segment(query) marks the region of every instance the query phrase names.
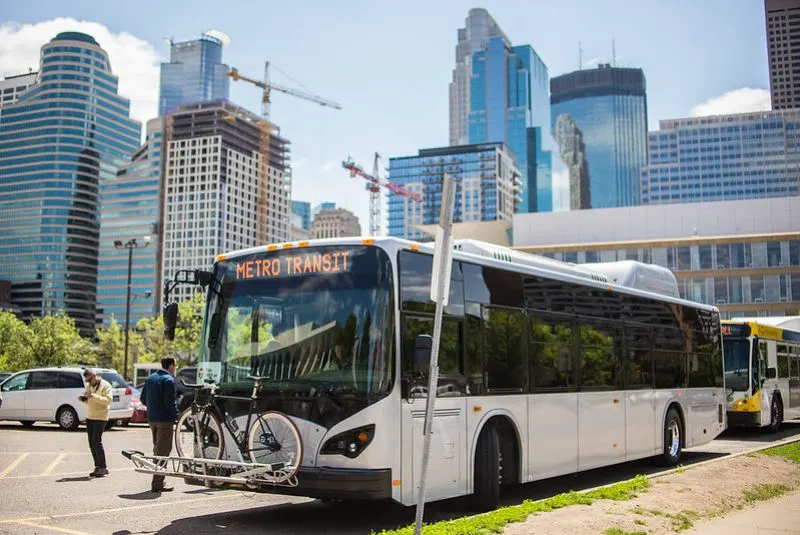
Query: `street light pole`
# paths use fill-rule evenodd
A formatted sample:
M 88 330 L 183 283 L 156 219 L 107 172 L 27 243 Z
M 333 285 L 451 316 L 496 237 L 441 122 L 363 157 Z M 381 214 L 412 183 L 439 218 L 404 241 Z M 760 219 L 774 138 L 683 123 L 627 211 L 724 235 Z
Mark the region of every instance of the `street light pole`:
M 124 350 L 124 357 L 123 378 L 127 373 L 129 342 L 129 325 L 130 317 L 132 274 L 132 262 L 133 250 L 139 248 L 146 248 L 150 243 L 150 236 L 145 236 L 143 245 L 137 243 L 136 238 L 129 239 L 127 242 L 115 241 L 114 245 L 116 249 L 128 249 L 128 255 L 127 285 L 126 298 L 125 334 Z

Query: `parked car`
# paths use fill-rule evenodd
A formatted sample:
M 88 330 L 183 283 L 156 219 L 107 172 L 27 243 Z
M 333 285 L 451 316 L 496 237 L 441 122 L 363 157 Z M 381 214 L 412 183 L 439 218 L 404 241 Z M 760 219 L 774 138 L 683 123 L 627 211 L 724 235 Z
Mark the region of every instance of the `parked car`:
M 12 372 L 0 372 L 0 383 L 2 383 L 2 382 L 13 374 Z
M 0 384 L 0 420 L 18 420 L 26 427 L 32 426 L 36 421 L 57 422 L 62 429 L 73 430 L 86 419 L 87 407 L 77 399 L 85 390 L 86 385 L 83 375 L 84 367 L 52 367 L 27 370 L 12 375 Z M 95 369 L 98 374 L 111 384 L 113 396 L 109 414 L 109 425 L 119 422 L 124 423 L 132 418 L 133 410 L 131 404 L 132 390 L 115 369 Z
M 134 387 L 133 390 L 131 403 L 133 410 L 133 414 L 130 420 L 130 423 L 147 423 L 147 408 L 140 400 L 141 388 L 142 384 L 138 387 Z

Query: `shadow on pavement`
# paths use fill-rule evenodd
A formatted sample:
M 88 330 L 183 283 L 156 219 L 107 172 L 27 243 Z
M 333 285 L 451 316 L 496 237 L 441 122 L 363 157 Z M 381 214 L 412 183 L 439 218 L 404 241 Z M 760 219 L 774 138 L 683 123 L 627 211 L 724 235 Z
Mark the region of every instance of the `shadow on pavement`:
M 94 478 L 92 478 L 88 476 L 83 476 L 79 477 L 67 477 L 55 480 L 59 483 L 66 482 L 74 482 L 89 481 Z
M 796 420 L 783 422 L 780 430 L 774 434 L 761 429 L 755 428 L 729 428 L 716 438 L 714 442 L 722 442 L 734 440 L 748 442 L 753 442 L 755 447 L 760 443 L 766 444 L 772 442 L 788 438 L 800 432 L 800 421 Z
M 134 494 L 122 494 L 118 495 L 121 499 L 136 500 L 140 501 L 147 500 L 151 500 L 159 498 L 161 494 L 148 491 L 144 491 Z

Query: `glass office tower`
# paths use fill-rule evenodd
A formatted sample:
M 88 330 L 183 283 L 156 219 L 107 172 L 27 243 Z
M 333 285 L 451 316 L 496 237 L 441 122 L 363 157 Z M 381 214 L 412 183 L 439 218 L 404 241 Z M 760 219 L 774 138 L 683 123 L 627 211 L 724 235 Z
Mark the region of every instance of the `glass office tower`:
M 529 45 L 510 47 L 504 37 L 490 37 L 485 49 L 473 54 L 470 96 L 469 129 L 469 143 L 474 144 L 499 142 L 506 144 L 513 154 L 522 176 L 522 200 L 519 210 L 523 212 L 552 211 L 551 150 L 553 144 L 550 134 L 550 109 L 548 95 L 549 76 L 546 65 Z
M 147 122 L 145 143 L 135 151 L 131 162 L 121 167 L 114 178 L 103 183 L 101 187 L 101 211 L 97 310 L 97 324 L 107 324 L 114 317 L 119 324 L 124 324 L 126 311 L 127 289 L 128 250 L 115 247 L 114 242 L 119 241 L 124 243 L 135 238 L 139 246 L 144 246 L 149 237 L 148 247 L 134 249 L 131 258 L 131 291 L 130 324 L 133 328 L 141 318 L 157 316 L 159 299 L 162 289 L 159 275 L 161 246 L 160 233 L 160 211 L 163 122 L 160 117 Z
M 171 42 L 170 62 L 161 65 L 160 80 L 159 116 L 164 116 L 175 110 L 178 106 L 230 98 L 230 80 L 225 74 L 229 67 L 222 62 L 223 41 L 209 34 L 204 34 L 200 39 L 186 42 Z
M 56 312 L 62 308 L 72 317 L 83 334 L 87 336 L 94 334 L 99 237 L 99 195 L 101 184 L 115 177 L 118 168 L 127 162 L 140 141 L 141 125 L 129 117 L 129 101 L 118 95 L 118 78 L 113 75 L 107 54 L 91 36 L 76 32 L 63 32 L 42 47 L 38 82 L 14 103 L 4 106 L 0 120 L 0 278 L 12 282 L 12 303 L 20 309 L 23 317 L 38 316 Z
M 607 208 L 639 205 L 641 201 L 640 180 L 642 169 L 647 163 L 647 111 L 645 79 L 642 69 L 612 67 L 602 63 L 597 69 L 580 70 L 554 78 L 550 81 L 551 97 L 551 114 L 553 129 L 561 115 L 567 114 L 582 132 L 590 182 L 591 208 Z
M 800 195 L 800 109 L 791 109 L 668 120 L 660 121 L 660 130 L 649 133 L 649 163 L 642 172 L 642 186 L 643 204 L 664 204 L 709 201 L 739 200 Z

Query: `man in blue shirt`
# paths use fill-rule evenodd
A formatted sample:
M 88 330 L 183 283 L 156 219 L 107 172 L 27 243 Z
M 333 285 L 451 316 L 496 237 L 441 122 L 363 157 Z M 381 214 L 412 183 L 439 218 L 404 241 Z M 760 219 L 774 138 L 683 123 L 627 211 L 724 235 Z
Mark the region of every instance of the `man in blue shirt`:
M 161 358 L 161 369 L 151 374 L 146 381 L 140 394 L 140 400 L 147 408 L 147 416 L 152 435 L 154 449 L 153 454 L 157 456 L 169 456 L 172 450 L 173 426 L 178 414 L 174 377 L 176 366 L 175 359 L 170 357 Z M 165 477 L 160 475 L 153 475 L 150 491 L 158 493 L 172 491 L 174 487 L 164 486 Z

